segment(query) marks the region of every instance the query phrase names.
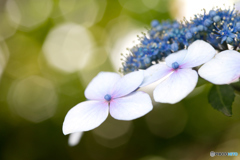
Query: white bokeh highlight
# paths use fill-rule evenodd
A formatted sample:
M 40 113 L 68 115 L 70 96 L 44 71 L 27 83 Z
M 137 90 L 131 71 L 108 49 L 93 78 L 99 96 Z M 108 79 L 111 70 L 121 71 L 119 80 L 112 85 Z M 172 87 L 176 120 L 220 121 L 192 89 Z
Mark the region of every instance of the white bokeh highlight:
M 74 72 L 83 69 L 86 65 L 93 51 L 93 39 L 91 33 L 84 27 L 80 25 L 72 23 L 66 23 L 56 27 L 52 30 L 50 32 L 46 39 L 46 40 L 43 46 L 43 51 L 46 58 L 51 65 L 56 68 L 66 72 Z
M 58 99 L 57 94 L 53 85 L 50 81 L 42 77 L 38 76 L 31 76 L 24 79 L 18 80 L 15 81 L 11 87 L 8 94 L 8 103 L 12 111 L 16 114 L 29 121 L 37 123 L 45 120 L 53 116 L 55 112 L 57 107 Z
M 116 120 L 110 116 L 109 116 L 105 122 L 99 127 L 93 130 L 92 132 L 93 136 L 97 143 L 98 143 L 103 146 L 110 148 L 115 148 L 124 144 L 127 143 L 130 138 L 132 134 L 133 126 L 132 121 L 120 121 Z
M 7 46 L 4 41 L 0 40 L 0 78 L 1 80 L 1 76 L 8 61 L 9 57 L 9 51 Z
M 9 16 L 13 22 L 17 24 L 19 23 L 23 30 L 27 30 L 35 28 L 39 25 L 46 21 L 46 20 L 49 16 L 51 13 L 53 5 L 53 2 L 50 0 L 20 0 L 22 1 L 14 0 L 8 0 L 7 5 L 7 9 Z
M 177 16 L 175 18 L 178 20 L 182 20 L 184 16 L 189 21 L 191 16 L 193 18 L 195 14 L 203 13 L 202 9 L 205 9 L 208 13 L 214 6 L 216 9 L 216 6 L 223 8 L 227 8 L 229 7 L 233 8 L 234 0 L 177 0 L 176 2 L 179 6 L 179 13 L 175 15 Z M 225 7 L 224 5 L 225 3 Z
M 110 54 L 110 58 L 113 68 L 114 66 L 115 71 L 119 71 L 119 69 L 123 67 L 122 66 L 123 61 L 120 60 L 122 59 L 126 59 L 120 54 L 123 53 L 126 58 L 126 53 L 130 53 L 129 52 L 126 48 L 131 48 L 139 43 L 137 35 L 143 36 L 139 34 L 143 31 L 146 31 L 143 24 L 127 16 L 121 16 L 117 18 L 109 22 L 106 28 L 109 30 L 109 35 L 107 40 L 106 47 L 107 50 Z
M 20 14 L 17 6 L 15 2 L 11 0 L 7 0 L 5 4 L 6 5 L 0 6 L 0 24 L 1 28 L 0 31 L 0 37 L 4 39 L 5 39 L 13 35 L 18 27 L 20 20 Z M 11 19 L 13 13 L 16 18 L 15 21 L 15 24 Z M 9 14 L 8 10 L 13 10 L 12 14 Z
M 85 1 L 81 0 L 80 1 L 76 0 L 60 0 L 59 3 L 59 7 L 62 14 L 65 19 L 65 20 L 80 24 L 85 26 L 89 27 L 98 22 L 102 19 L 107 4 L 106 0 L 101 0 L 101 2 L 99 2 L 96 0 L 89 0 Z

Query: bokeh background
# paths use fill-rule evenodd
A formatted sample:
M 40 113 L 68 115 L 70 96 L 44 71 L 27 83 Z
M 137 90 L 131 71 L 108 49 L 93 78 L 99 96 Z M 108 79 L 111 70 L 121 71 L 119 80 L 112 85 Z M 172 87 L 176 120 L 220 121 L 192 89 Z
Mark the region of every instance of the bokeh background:
M 88 83 L 99 71 L 112 71 L 117 72 L 121 64 L 121 53 L 127 53 L 127 49 L 138 43 L 137 37 L 142 31 L 146 33 L 152 20 L 181 19 L 185 16 L 188 20 L 193 14 L 202 13 L 201 8 L 208 10 L 215 6 L 224 7 L 233 6 L 234 0 L 123 0 L 0 0 L 0 160 L 41 160 L 45 159 L 64 160 L 70 159 L 78 160 L 199 160 L 217 159 L 222 160 L 229 159 L 236 160 L 240 157 L 209 157 L 210 151 L 222 152 L 240 152 L 240 95 L 236 97 L 233 107 L 233 117 L 227 117 L 212 108 L 207 101 L 207 94 L 212 84 L 207 84 L 197 88 L 184 100 L 174 105 L 154 103 L 154 110 L 145 116 L 133 121 L 117 121 L 110 117 L 98 128 L 83 134 L 78 145 L 69 147 L 68 136 L 64 136 L 62 132 L 62 124 L 67 111 L 78 103 L 85 100 L 84 91 Z M 148 92 L 152 92 L 151 87 Z

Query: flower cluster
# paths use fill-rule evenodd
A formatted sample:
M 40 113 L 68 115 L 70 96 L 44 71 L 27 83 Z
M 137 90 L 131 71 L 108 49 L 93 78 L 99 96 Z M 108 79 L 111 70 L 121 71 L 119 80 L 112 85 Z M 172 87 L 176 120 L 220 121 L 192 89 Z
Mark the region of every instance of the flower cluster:
M 161 23 L 155 20 L 151 23 L 152 28 L 149 32 L 149 37 L 145 36 L 141 38 L 141 44 L 130 49 L 131 54 L 127 57 L 123 67 L 123 71 L 126 75 L 122 77 L 116 73 L 106 72 L 99 73 L 90 83 L 85 91 L 85 95 L 88 100 L 78 104 L 69 111 L 66 116 L 63 125 L 63 134 L 73 134 L 70 137 L 70 144 L 75 145 L 81 136 L 82 132 L 94 129 L 100 125 L 107 117 L 109 113 L 114 118 L 120 120 L 132 120 L 140 117 L 151 111 L 153 107 L 149 95 L 141 91 L 137 91 L 139 88 L 144 87 L 156 81 L 161 80 L 153 92 L 155 102 L 175 104 L 185 98 L 189 93 L 193 91 L 197 84 L 199 76 L 208 81 L 214 84 L 219 85 L 229 84 L 239 79 L 240 75 L 240 53 L 238 52 L 240 41 L 240 15 L 232 9 L 216 9 L 202 15 L 196 15 L 192 22 L 179 23 L 175 21 L 171 23 L 166 21 Z M 218 89 L 217 93 L 210 96 L 214 99 L 212 106 L 222 112 L 226 115 L 231 116 L 231 106 L 234 99 L 234 91 L 227 86 L 227 91 L 223 89 Z M 229 95 L 228 91 L 233 92 Z M 223 94 L 219 96 L 215 95 Z
M 140 70 L 138 69 L 145 69 L 154 64 L 159 62 L 169 55 L 179 50 L 185 49 L 187 47 L 196 40 L 203 40 L 210 43 L 216 50 L 221 51 L 228 49 L 228 43 L 235 49 L 239 48 L 240 36 L 240 16 L 238 12 L 233 9 L 219 9 L 210 10 L 207 14 L 205 9 L 203 14 L 195 15 L 193 19 L 189 21 L 185 20 L 180 23 L 176 21 L 171 22 L 169 21 L 164 21 L 161 23 L 155 19 L 151 23 L 151 28 L 148 32 L 148 35 L 144 34 L 143 37 L 139 37 L 140 41 L 140 44 L 128 50 L 130 52 L 123 63 L 123 68 L 120 70 L 124 73 Z

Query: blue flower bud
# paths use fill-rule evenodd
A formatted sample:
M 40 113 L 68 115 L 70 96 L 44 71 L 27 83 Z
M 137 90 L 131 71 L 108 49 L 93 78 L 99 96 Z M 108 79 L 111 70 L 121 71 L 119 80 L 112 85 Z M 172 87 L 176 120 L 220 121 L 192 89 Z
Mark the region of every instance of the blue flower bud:
M 216 15 L 216 11 L 212 10 L 210 10 L 209 13 L 210 16 L 212 17 Z
M 240 31 L 240 22 L 237 22 L 236 25 L 236 30 L 239 31 Z
M 191 30 L 193 33 L 198 32 L 198 28 L 196 27 L 192 27 Z
M 156 27 L 156 31 L 162 31 L 163 29 L 162 25 L 159 25 Z
M 187 40 L 188 39 L 191 39 L 192 37 L 192 33 L 188 32 L 187 32 L 185 36 Z
M 148 48 L 143 48 L 143 50 L 142 50 L 145 55 L 148 51 Z
M 173 24 L 173 28 L 178 28 L 179 27 L 179 23 L 178 22 L 174 22 Z
M 159 21 L 157 20 L 153 20 L 151 23 L 151 25 L 153 28 L 158 26 L 159 25 Z
M 174 42 L 174 43 L 171 44 L 171 49 L 174 53 L 175 52 L 178 50 L 178 44 Z
M 152 37 L 157 33 L 153 30 L 152 29 L 149 33 Z
M 216 15 L 218 16 L 214 16 L 213 19 L 214 22 L 217 22 L 221 20 L 220 16 Z
M 154 50 L 153 53 L 153 55 L 157 55 L 159 52 L 159 50 Z
M 149 40 L 146 38 L 145 37 L 142 41 L 142 44 L 147 45 L 149 44 Z
M 207 28 L 208 27 L 213 23 L 210 19 L 206 19 L 204 22 L 204 24 Z
M 150 65 L 151 61 L 152 60 L 148 57 L 145 57 L 143 61 L 144 61 L 145 65 Z
M 200 25 L 197 27 L 199 31 L 203 31 L 204 27 L 201 25 Z

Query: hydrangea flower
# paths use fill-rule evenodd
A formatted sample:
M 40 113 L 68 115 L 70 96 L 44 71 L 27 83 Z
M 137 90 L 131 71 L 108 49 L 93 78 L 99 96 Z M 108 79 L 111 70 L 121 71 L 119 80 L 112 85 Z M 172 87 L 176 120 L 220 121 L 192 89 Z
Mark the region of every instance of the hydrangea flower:
M 196 71 L 191 68 L 201 65 L 214 57 L 216 51 L 211 45 L 201 40 L 197 40 L 190 45 L 187 50 L 182 50 L 172 54 L 168 56 L 165 60 L 167 64 L 156 64 L 144 71 L 146 77 L 143 82 L 141 86 L 142 87 L 160 79 L 165 79 L 157 85 L 155 89 L 153 94 L 155 101 L 163 103 L 169 103 L 173 104 L 178 102 L 187 96 L 195 87 L 197 83 L 198 79 L 198 75 Z
M 90 83 L 87 87 L 85 91 L 85 96 L 88 100 L 80 103 L 70 109 L 65 118 L 63 125 L 63 132 L 65 135 L 67 134 L 91 130 L 99 126 L 107 118 L 109 111 L 113 118 L 120 120 L 132 120 L 140 117 L 151 111 L 153 107 L 149 95 L 141 91 L 133 92 L 138 89 L 142 82 L 144 77 L 143 72 L 139 71 L 130 73 L 121 78 L 119 74 L 108 72 L 100 72 Z
M 220 85 L 224 84 L 228 84 L 233 82 L 238 79 L 239 79 L 240 75 L 240 53 L 236 51 L 232 50 L 227 50 L 217 54 L 214 58 L 202 66 L 199 70 L 199 75 L 203 78 L 212 83 Z
M 184 18 L 184 23 L 175 21 L 166 21 L 160 22 L 157 20 L 153 20 L 151 24 L 151 28 L 147 34 L 143 34 L 143 36 L 139 38 L 140 43 L 129 50 L 130 53 L 125 56 L 126 57 L 123 63 L 122 72 L 125 73 L 136 71 L 140 69 L 146 69 L 162 60 L 169 55 L 183 49 L 187 47 L 191 44 L 196 40 L 203 40 L 210 43 L 214 48 L 220 52 L 228 49 L 227 44 L 230 44 L 234 50 L 239 46 L 240 40 L 240 16 L 238 12 L 233 8 L 224 9 L 218 8 L 214 8 L 207 13 L 204 9 L 204 13 L 196 15 L 194 15 L 192 20 L 188 21 Z

